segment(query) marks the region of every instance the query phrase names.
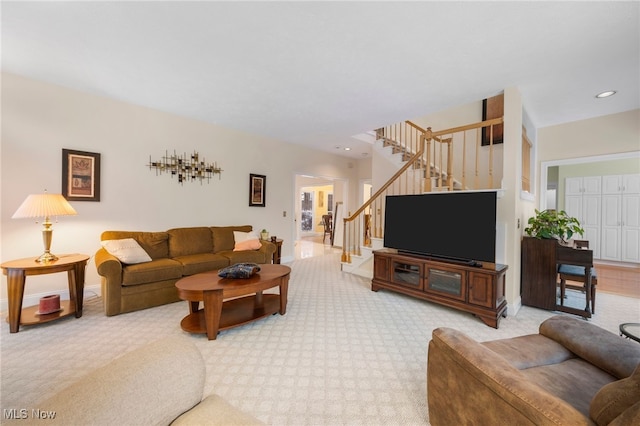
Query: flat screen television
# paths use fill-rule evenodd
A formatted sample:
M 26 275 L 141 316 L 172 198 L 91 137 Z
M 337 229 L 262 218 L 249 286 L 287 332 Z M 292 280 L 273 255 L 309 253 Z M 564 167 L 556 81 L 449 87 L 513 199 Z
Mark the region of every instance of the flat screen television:
M 454 192 L 417 195 L 386 196 L 384 242 L 385 247 L 396 249 L 400 252 L 428 257 L 465 263 L 479 266 L 483 262 L 495 263 L 496 239 L 496 205 L 497 195 L 495 191 L 481 191 L 477 192 Z

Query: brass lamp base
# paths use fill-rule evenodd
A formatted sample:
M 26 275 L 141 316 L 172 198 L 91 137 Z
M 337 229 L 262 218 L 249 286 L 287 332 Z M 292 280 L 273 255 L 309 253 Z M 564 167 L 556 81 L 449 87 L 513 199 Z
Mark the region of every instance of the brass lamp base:
M 54 261 L 59 258 L 50 252 L 53 231 L 51 228 L 52 223 L 47 215 L 43 224 L 44 228 L 42 231 L 42 235 L 44 247 L 44 253 L 40 257 L 36 259 L 36 262 L 41 263 L 46 263 Z
M 48 251 L 46 251 L 46 252 L 36 259 L 35 260 L 36 262 L 41 263 L 46 263 L 58 260 L 58 257 Z

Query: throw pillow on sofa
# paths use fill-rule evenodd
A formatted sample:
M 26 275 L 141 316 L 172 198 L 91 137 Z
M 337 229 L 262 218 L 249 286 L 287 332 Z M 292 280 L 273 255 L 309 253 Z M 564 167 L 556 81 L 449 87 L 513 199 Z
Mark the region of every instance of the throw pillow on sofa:
M 107 240 L 101 241 L 101 245 L 111 254 L 117 258 L 124 264 L 133 264 L 146 262 L 150 262 L 152 259 L 148 254 L 138 243 L 134 238 L 127 238 L 126 239 L 114 240 Z
M 254 250 L 260 249 L 262 245 L 256 233 L 250 232 L 245 232 L 233 231 L 235 243 L 233 251 Z

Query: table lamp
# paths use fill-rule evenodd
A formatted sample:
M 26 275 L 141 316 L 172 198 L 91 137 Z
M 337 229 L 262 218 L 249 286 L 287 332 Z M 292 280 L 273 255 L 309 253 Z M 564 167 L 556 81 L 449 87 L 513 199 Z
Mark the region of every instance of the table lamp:
M 72 215 L 76 215 L 77 213 L 64 197 L 60 194 L 48 194 L 45 189 L 45 194 L 33 194 L 29 195 L 14 214 L 11 218 L 44 218 L 43 224 L 44 228 L 42 232 L 45 251 L 40 257 L 36 259 L 36 262 L 43 263 L 54 261 L 59 258 L 50 252 L 53 230 L 51 229 L 52 223 L 50 220 L 50 216 Z

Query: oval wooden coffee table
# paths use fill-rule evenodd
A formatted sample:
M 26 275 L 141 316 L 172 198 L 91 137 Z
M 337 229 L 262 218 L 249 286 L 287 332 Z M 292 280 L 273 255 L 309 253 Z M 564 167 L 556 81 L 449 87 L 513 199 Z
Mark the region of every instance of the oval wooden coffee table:
M 219 331 L 242 325 L 279 312 L 283 316 L 286 312 L 289 275 L 291 270 L 288 266 L 276 264 L 262 264 L 260 272 L 247 279 L 220 278 L 217 271 L 204 272 L 183 278 L 176 282 L 179 297 L 189 302 L 189 314 L 181 322 L 181 328 L 185 331 L 192 333 L 206 333 L 209 340 L 215 340 Z M 263 294 L 263 290 L 279 287 L 279 294 Z M 200 309 L 200 302 L 203 302 L 203 309 Z

